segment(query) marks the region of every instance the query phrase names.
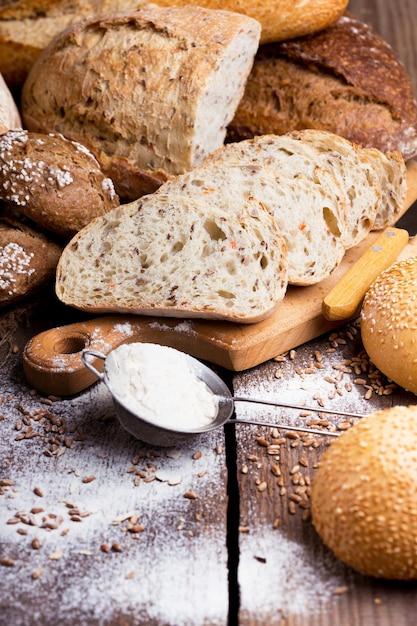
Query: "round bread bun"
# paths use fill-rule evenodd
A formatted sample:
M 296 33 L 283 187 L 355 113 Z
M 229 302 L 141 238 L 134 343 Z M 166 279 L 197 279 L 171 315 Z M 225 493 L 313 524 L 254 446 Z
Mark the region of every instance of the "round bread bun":
M 364 418 L 332 443 L 322 458 L 312 483 L 311 502 L 312 521 L 320 537 L 339 559 L 364 575 L 393 580 L 417 580 L 417 406 L 398 406 L 376 412 Z
M 33 133 L 25 130 L 11 130 L 0 136 L 0 199 L 43 228 L 66 239 L 70 238 L 96 217 L 116 207 L 120 204 L 111 179 L 105 176 L 95 158 L 83 145 L 69 140 L 58 134 Z
M 417 257 L 412 257 L 396 263 L 379 275 L 366 294 L 362 307 L 360 319 L 362 341 L 365 349 L 374 365 L 390 379 L 408 391 L 417 393 Z

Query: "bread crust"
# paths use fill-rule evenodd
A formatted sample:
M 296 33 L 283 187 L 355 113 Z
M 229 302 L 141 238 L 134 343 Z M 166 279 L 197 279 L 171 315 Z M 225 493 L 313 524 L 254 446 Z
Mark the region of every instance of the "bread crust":
M 59 135 L 31 133 L 25 130 L 7 131 L 0 138 L 0 199 L 12 206 L 23 215 L 29 218 L 46 230 L 68 239 L 90 222 L 93 218 L 103 214 L 119 205 L 119 199 L 114 190 L 112 181 L 103 174 L 96 159 L 81 145 Z
M 409 75 L 389 44 L 368 25 L 357 19 L 346 15 L 339 19 L 336 24 L 318 33 L 289 41 L 263 46 L 259 50 L 246 86 L 245 94 L 229 127 L 229 140 L 238 140 L 261 134 L 272 133 L 283 134 L 292 130 L 311 128 L 331 131 L 361 145 L 375 147 L 384 152 L 400 151 L 406 160 L 417 154 L 417 105 Z
M 360 319 L 362 340 L 365 348 L 372 362 L 389 378 L 407 390 L 417 394 L 417 373 L 415 365 L 417 361 L 417 331 L 415 322 L 417 315 L 416 290 L 417 278 L 417 256 L 397 262 L 380 274 L 368 291 L 363 302 Z
M 43 233 L 16 220 L 5 218 L 0 218 L 0 308 L 21 300 L 33 294 L 53 279 L 62 250 L 61 246 Z
M 14 2 L 9 2 L 0 8 L 0 71 L 6 79 L 8 84 L 15 89 L 20 89 L 24 82 L 32 65 L 41 52 L 60 31 L 74 23 L 83 19 L 108 12 L 133 9 L 146 2 L 139 0 L 98 0 L 87 2 L 80 0 L 19 0 Z M 196 5 L 212 9 L 228 10 L 248 15 L 261 23 L 262 27 L 261 39 L 263 43 L 299 36 L 322 29 L 335 22 L 343 13 L 349 0 L 298 0 L 290 3 L 286 0 L 245 0 L 160 0 L 155 3 L 161 6 L 184 5 Z
M 172 175 L 187 171 L 202 161 L 209 153 L 223 144 L 227 125 L 232 118 L 242 94 L 259 43 L 260 23 L 244 15 L 223 11 L 212 11 L 197 7 L 161 7 L 149 5 L 141 10 L 107 15 L 97 19 L 80 22 L 62 33 L 45 49 L 31 70 L 22 93 L 22 116 L 26 127 L 35 132 L 58 132 L 85 145 L 94 152 L 106 171 L 111 173 L 118 194 L 132 181 L 135 168 L 138 181 L 126 200 L 137 198 L 137 188 L 146 183 L 154 184 L 160 170 Z

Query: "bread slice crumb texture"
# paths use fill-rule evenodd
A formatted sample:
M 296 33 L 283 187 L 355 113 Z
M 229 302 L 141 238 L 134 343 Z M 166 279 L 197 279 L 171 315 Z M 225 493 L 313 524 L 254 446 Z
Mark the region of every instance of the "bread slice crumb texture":
M 239 216 L 203 202 L 191 202 L 190 199 L 156 194 L 121 207 L 96 220 L 76 236 L 64 251 L 58 267 L 56 288 L 58 297 L 65 303 L 87 311 L 104 312 L 111 311 L 183 317 L 196 317 L 225 319 L 247 323 L 259 321 L 269 315 L 282 300 L 287 289 L 287 261 L 285 244 L 272 218 L 256 200 L 249 200 L 240 207 Z

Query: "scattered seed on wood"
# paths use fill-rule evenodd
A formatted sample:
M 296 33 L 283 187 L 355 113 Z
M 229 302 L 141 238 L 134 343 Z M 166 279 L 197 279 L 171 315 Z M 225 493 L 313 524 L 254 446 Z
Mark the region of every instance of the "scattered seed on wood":
M 111 549 L 115 552 L 121 552 L 122 550 L 122 548 L 120 544 L 116 542 L 114 544 L 113 542 Z
M 37 495 L 39 497 L 43 497 L 44 495 L 44 494 L 41 488 L 37 487 L 35 487 L 33 491 L 35 495 Z
M 42 567 L 38 567 L 37 569 L 32 572 L 32 579 L 36 580 L 40 578 L 41 577 L 43 573 L 43 569 Z
M 198 497 L 195 492 L 191 491 L 188 491 L 184 493 L 184 497 L 188 499 L 197 499 Z
M 41 545 L 41 544 L 40 540 L 36 537 L 32 540 L 31 544 L 32 548 L 36 550 L 40 549 Z
M 91 475 L 84 477 L 82 480 L 83 483 L 89 483 L 95 480 L 97 478 L 93 475 Z
M 12 559 L 8 557 L 4 557 L 0 559 L 0 565 L 8 567 L 11 567 L 15 565 L 15 561 Z
M 266 481 L 261 481 L 263 482 L 260 482 L 257 488 L 259 492 L 264 492 L 267 488 L 268 485 Z
M 62 550 L 58 550 L 54 552 L 49 556 L 50 561 L 51 560 L 58 560 L 63 557 L 63 552 Z

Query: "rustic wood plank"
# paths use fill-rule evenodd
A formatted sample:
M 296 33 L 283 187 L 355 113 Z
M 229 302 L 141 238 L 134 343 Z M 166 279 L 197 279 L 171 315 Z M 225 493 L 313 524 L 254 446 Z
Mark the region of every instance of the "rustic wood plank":
M 225 444 L 222 430 L 201 437 L 178 449 L 154 449 L 139 442 L 123 430 L 115 418 L 112 400 L 102 382 L 75 397 L 50 402 L 41 395 L 32 395 L 22 373 L 20 350 L 31 327 L 29 310 L 13 311 L 1 315 L 2 342 L 0 448 L 0 558 L 14 564 L 1 567 L 0 623 L 6 625 L 67 625 L 194 624 L 209 625 L 226 624 L 228 614 L 228 575 Z M 40 320 L 40 309 L 31 311 Z
M 284 428 L 274 434 L 283 439 L 277 454 L 269 454 L 263 439 L 273 444 L 271 428 L 236 425 L 237 453 L 237 476 L 240 497 L 238 581 L 240 585 L 239 625 L 244 626 L 319 626 L 410 626 L 415 623 L 417 590 L 417 583 L 391 583 L 363 577 L 336 559 L 324 546 L 315 532 L 308 514 L 308 498 L 296 502 L 305 485 L 296 485 L 298 470 L 303 482 L 312 481 L 316 465 L 330 441 L 314 436 L 312 445 L 305 446 L 305 435 L 295 440 L 286 436 Z M 362 346 L 357 327 L 350 325 L 342 327 L 338 336 L 344 343 L 336 343 L 327 336 L 300 347 L 282 362 L 270 361 L 261 366 L 234 376 L 234 391 L 236 395 L 258 396 L 266 393 L 286 402 L 307 402 L 315 407 L 321 402 L 333 408 L 365 412 L 395 404 L 417 403 L 417 397 L 397 388 L 391 396 L 380 396 L 373 392 L 371 399 L 365 399 L 366 387 L 354 383 L 355 379 L 364 378 L 370 388 L 369 370 L 360 374 L 336 369 L 343 361 L 361 354 Z M 414 87 L 417 92 L 417 17 L 414 0 L 404 0 L 394 3 L 383 0 L 350 0 L 349 10 L 372 25 L 393 47 L 409 71 Z M 286 410 L 278 411 L 239 403 L 235 414 L 240 418 L 276 419 L 282 422 L 297 424 L 306 423 L 312 417 L 300 417 L 300 412 Z M 332 424 L 342 422 L 344 418 L 321 415 Z M 318 362 L 319 352 L 323 359 Z
M 237 443 L 237 469 L 240 497 L 238 581 L 240 585 L 240 600 L 239 623 L 243 626 L 258 624 L 296 626 L 329 625 L 406 626 L 415 610 L 417 584 L 399 584 L 367 579 L 343 564 L 326 549 L 315 532 L 309 516 L 309 487 L 319 460 L 330 442 L 330 437 L 295 433 L 281 429 L 240 425 L 235 426 Z M 257 369 L 234 376 L 234 391 L 236 395 L 262 398 L 305 405 L 319 410 L 325 408 L 362 414 L 397 403 L 417 403 L 417 397 L 398 388 L 390 395 L 377 395 L 375 372 L 363 351 L 358 328 L 354 323 L 335 333 L 303 346 L 281 361 L 270 361 Z M 272 408 L 237 402 L 236 416 L 241 419 L 254 419 L 315 428 L 343 430 L 357 419 L 320 413 Z M 389 382 L 381 375 L 380 384 L 386 386 Z M 368 399 L 365 393 L 373 388 L 372 396 Z

